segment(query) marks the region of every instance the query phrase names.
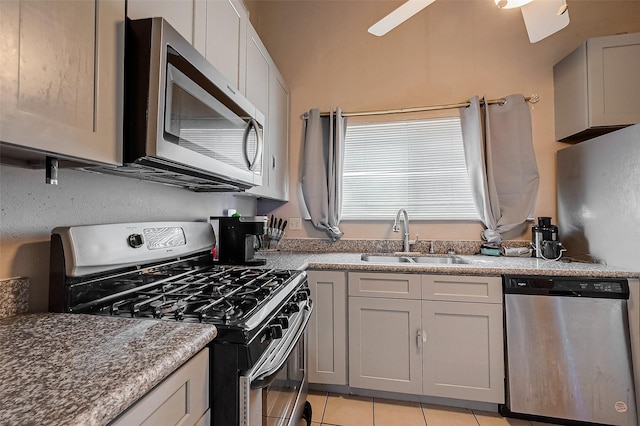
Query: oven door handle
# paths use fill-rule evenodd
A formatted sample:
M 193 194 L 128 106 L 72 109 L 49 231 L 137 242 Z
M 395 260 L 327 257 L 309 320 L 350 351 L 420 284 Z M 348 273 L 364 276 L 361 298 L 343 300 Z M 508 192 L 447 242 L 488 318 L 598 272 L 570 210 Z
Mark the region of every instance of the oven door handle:
M 274 356 L 273 360 L 262 364 L 256 369 L 249 374 L 250 385 L 251 389 L 261 389 L 270 385 L 275 379 L 280 370 L 285 366 L 286 362 L 294 349 L 297 345 L 302 335 L 305 331 L 313 309 L 310 299 L 309 304 L 304 307 L 302 311 L 304 314 L 300 325 L 295 333 L 295 337 L 289 341 L 289 343 L 281 347 Z

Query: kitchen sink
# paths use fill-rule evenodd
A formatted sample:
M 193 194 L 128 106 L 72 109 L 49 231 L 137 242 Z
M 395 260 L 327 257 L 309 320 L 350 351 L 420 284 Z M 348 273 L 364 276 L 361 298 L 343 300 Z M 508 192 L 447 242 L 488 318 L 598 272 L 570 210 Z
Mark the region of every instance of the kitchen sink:
M 420 264 L 466 264 L 467 262 L 453 255 L 433 255 L 411 256 L 376 254 L 362 254 L 361 259 L 362 261 L 366 261 L 372 263 L 397 263 Z

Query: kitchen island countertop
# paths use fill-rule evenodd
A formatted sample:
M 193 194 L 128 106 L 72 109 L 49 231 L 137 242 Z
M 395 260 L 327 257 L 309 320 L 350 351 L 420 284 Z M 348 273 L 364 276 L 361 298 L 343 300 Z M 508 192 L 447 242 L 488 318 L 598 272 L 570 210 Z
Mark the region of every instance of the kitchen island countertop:
M 633 270 L 594 263 L 556 261 L 527 257 L 514 257 L 475 255 L 455 255 L 467 263 L 461 264 L 379 263 L 370 262 L 361 260 L 361 253 L 303 253 L 281 252 L 259 252 L 257 257 L 266 257 L 268 267 L 294 269 L 337 270 L 408 273 L 473 275 L 494 276 L 509 275 L 575 276 L 580 277 L 609 277 L 636 278 L 640 277 L 640 270 Z
M 172 321 L 144 320 L 93 315 L 44 313 L 19 315 L 0 320 L 0 410 L 0 425 L 105 425 L 197 353 L 216 336 L 217 331 L 214 325 L 181 323 Z

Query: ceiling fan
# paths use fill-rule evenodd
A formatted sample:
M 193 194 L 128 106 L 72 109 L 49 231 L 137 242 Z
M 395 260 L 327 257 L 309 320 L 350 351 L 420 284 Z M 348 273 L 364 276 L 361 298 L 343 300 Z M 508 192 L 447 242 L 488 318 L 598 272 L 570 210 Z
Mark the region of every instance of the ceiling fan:
M 493 0 L 497 7 L 506 9 L 520 7 L 531 44 L 535 43 L 564 28 L 569 24 L 569 17 L 566 0 Z M 396 27 L 434 2 L 436 0 L 408 0 L 368 29 L 369 33 L 378 36 L 382 36 Z

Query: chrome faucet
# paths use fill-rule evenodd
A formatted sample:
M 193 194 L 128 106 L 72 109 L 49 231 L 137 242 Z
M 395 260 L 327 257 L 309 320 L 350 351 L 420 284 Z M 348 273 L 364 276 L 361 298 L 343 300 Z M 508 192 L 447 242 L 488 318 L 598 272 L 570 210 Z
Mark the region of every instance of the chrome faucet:
M 409 240 L 409 220 L 408 215 L 405 209 L 401 208 L 397 213 L 392 230 L 395 232 L 399 232 L 400 230 L 399 224 L 400 220 L 400 215 L 403 214 L 404 228 L 403 240 L 404 248 L 404 252 L 410 252 L 410 244 L 414 244 L 417 241 L 418 237 L 416 234 L 416 240 L 412 241 Z

